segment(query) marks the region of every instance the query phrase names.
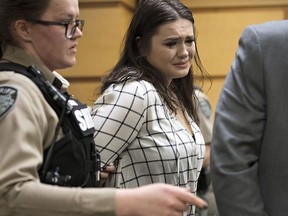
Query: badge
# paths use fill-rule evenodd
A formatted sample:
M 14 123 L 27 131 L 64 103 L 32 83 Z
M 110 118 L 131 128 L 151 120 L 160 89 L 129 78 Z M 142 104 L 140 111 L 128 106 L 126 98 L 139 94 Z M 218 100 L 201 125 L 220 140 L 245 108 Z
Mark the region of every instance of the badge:
M 205 99 L 204 100 L 200 100 L 199 102 L 200 104 L 200 108 L 202 112 L 206 118 L 210 118 L 212 110 L 211 112 L 211 106 L 209 102 Z
M 17 93 L 18 93 L 16 89 L 12 87 L 6 86 L 0 86 L 0 118 L 12 108 L 15 103 L 17 98 Z

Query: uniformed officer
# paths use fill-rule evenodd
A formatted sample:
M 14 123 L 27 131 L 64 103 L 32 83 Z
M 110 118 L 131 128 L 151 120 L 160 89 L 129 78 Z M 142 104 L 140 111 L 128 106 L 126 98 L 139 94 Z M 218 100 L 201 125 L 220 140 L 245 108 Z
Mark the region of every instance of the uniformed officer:
M 46 215 L 60 216 L 69 215 L 178 215 L 187 208 L 187 203 L 193 203 L 203 207 L 206 203 L 182 188 L 161 184 L 151 185 L 140 188 L 125 190 L 71 187 L 63 187 L 47 184 L 40 181 L 38 172 L 43 163 L 45 150 L 53 143 L 54 136 L 57 141 L 63 137 L 65 130 L 61 127 L 56 137 L 55 136 L 59 117 L 42 93 L 39 87 L 28 77 L 10 70 L 0 72 L 0 144 L 1 148 L 0 155 L 1 160 L 0 167 L 0 215 L 27 215 L 31 216 Z M 78 0 L 24 0 L 18 1 L 0 0 L 0 41 L 1 45 L 0 54 L 1 62 L 13 62 L 26 67 L 33 65 L 42 73 L 46 81 L 59 90 L 67 91 L 60 75 L 55 75 L 52 71 L 69 67 L 74 65 L 76 61 L 75 57 L 78 39 L 82 36 L 83 21 L 78 19 L 79 13 Z M 80 111 L 76 117 L 80 122 L 88 117 L 86 111 Z M 92 127 L 87 120 L 81 126 L 83 131 Z
M 196 216 L 213 216 L 216 212 L 216 205 L 214 195 L 210 178 L 210 147 L 212 136 L 212 129 L 213 121 L 212 110 L 210 102 L 208 96 L 202 90 L 195 86 L 195 93 L 198 99 L 198 108 L 199 126 L 203 136 L 206 145 L 205 152 L 205 156 L 202 169 L 198 181 L 197 194 L 208 202 L 208 209 L 197 209 Z

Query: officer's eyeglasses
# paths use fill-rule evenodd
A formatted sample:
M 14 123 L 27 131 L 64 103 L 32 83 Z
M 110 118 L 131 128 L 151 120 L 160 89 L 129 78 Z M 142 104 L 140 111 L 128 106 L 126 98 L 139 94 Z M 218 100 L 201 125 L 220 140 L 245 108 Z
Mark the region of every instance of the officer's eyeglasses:
M 67 20 L 59 22 L 54 21 L 36 20 L 32 22 L 35 23 L 43 25 L 53 25 L 64 26 L 65 28 L 65 36 L 67 39 L 71 39 L 75 34 L 77 26 L 80 30 L 82 32 L 84 24 L 84 20 Z

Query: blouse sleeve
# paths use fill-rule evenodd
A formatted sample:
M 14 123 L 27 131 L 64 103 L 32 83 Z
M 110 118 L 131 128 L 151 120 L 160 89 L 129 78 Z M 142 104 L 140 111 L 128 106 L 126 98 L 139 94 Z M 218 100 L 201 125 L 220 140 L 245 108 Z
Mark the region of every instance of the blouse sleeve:
M 124 151 L 129 144 L 135 139 L 143 123 L 147 107 L 147 100 L 145 99 L 147 91 L 143 82 L 133 81 L 110 86 L 95 102 L 92 111 L 92 116 L 96 130 L 94 137 L 96 148 L 100 151 L 101 157 L 101 165 L 104 166 L 114 161 L 120 153 Z

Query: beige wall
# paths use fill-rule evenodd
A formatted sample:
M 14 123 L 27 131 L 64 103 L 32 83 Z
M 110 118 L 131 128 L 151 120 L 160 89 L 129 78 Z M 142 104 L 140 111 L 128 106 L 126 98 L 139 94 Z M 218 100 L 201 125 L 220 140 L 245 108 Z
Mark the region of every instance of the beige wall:
M 223 82 L 233 60 L 238 43 L 238 40 L 245 26 L 270 20 L 287 19 L 288 15 L 288 0 L 183 0 L 181 1 L 191 9 L 195 17 L 197 32 L 198 47 L 203 64 L 214 80 L 208 94 L 214 111 Z M 80 9 L 81 17 L 85 19 L 84 33 L 84 37 L 79 40 L 77 62 L 77 66 L 73 68 L 60 71 L 71 83 L 70 92 L 82 101 L 91 105 L 94 99 L 93 92 L 99 84 L 101 76 L 115 63 L 119 55 L 119 50 L 122 39 L 126 31 L 136 0 L 80 0 Z M 209 84 L 207 81 L 203 89 L 208 90 Z
M 192 10 L 195 20 L 197 31 L 198 47 L 203 64 L 213 79 L 212 85 L 208 93 L 210 99 L 214 110 L 226 75 L 234 58 L 238 43 L 239 38 L 243 30 L 247 25 L 259 23 L 272 20 L 287 19 L 288 13 L 288 0 L 237 0 L 182 0 L 182 2 L 188 6 Z M 207 91 L 210 83 L 206 82 L 205 90 Z
M 118 58 L 121 42 L 129 23 L 135 5 L 134 1 L 130 0 L 79 0 L 80 12 L 80 18 L 85 19 L 85 24 L 83 34 L 85 35 L 77 42 L 79 42 L 77 50 L 77 63 L 75 67 L 60 71 L 61 74 L 68 79 L 71 84 L 69 88 L 70 93 L 83 102 L 92 105 L 95 98 L 92 94 L 99 85 L 101 77 L 105 72 L 115 64 Z

